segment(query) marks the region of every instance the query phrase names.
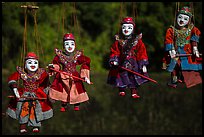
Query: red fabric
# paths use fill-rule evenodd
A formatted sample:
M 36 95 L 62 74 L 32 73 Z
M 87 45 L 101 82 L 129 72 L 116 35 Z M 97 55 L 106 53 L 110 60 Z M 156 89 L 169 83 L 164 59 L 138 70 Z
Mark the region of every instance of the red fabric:
M 123 18 L 123 19 L 121 23 L 123 24 L 128 23 L 129 23 L 134 25 L 135 27 L 135 24 L 132 17 L 127 17 Z
M 86 69 L 90 70 L 90 63 L 91 61 L 89 57 L 85 56 L 82 54 L 78 57 L 77 57 L 75 65 L 78 66 L 76 65 L 81 65 L 80 68 L 81 69 Z M 62 79 L 59 73 L 57 73 L 55 77 L 51 86 L 51 88 L 55 89 L 56 91 L 63 92 L 63 88 L 65 87 L 63 84 Z M 74 79 L 76 86 L 77 90 L 79 94 L 82 93 L 86 92 L 86 91 L 83 85 L 82 81 L 75 78 Z M 61 70 L 63 70 L 65 66 L 61 63 L 59 56 L 56 55 L 53 60 L 52 63 L 61 66 Z M 72 73 L 73 76 L 80 77 L 79 73 L 76 71 Z
M 147 54 L 145 45 L 141 39 L 139 40 L 138 41 L 137 45 L 136 45 L 132 48 L 131 52 L 133 52 L 135 56 L 134 57 L 135 60 L 137 61 L 148 60 L 148 56 Z M 113 56 L 118 56 L 116 57 L 120 58 L 122 54 L 120 49 L 122 48 L 120 44 L 119 45 L 119 41 L 116 41 L 112 44 L 111 49 L 110 58 L 115 57 Z M 119 69 L 112 69 L 110 70 L 108 75 L 114 77 L 119 77 Z
M 72 33 L 69 33 L 65 34 L 63 39 L 64 41 L 67 40 L 75 40 L 74 35 Z
M 147 60 L 148 60 L 148 58 L 145 45 L 141 39 L 139 40 L 138 41 L 137 45 L 133 47 L 131 51 L 133 52 L 136 51 L 135 56 L 136 57 L 134 57 L 136 61 Z M 112 46 L 111 49 L 111 51 L 110 58 L 116 56 L 120 56 L 121 53 L 120 48 L 121 50 L 121 46 L 118 41 L 115 41 Z
M 35 84 L 39 84 L 39 88 L 38 88 L 34 91 L 32 92 L 36 92 L 35 93 L 38 98 L 47 98 L 47 96 L 43 90 L 43 89 L 47 87 L 49 83 L 49 76 L 45 70 L 40 76 L 41 77 L 37 80 L 36 80 Z M 16 80 L 16 81 L 20 80 L 23 81 L 23 85 L 27 83 L 28 85 L 29 83 L 29 82 L 24 80 L 21 78 L 20 77 L 20 73 L 18 72 L 14 72 L 13 74 L 9 76 L 8 81 L 12 80 Z M 44 101 L 40 100 L 40 102 L 42 109 L 43 112 L 51 109 L 52 107 L 51 102 L 50 102 L 47 100 Z M 18 100 L 14 100 L 12 98 L 9 104 L 9 107 L 15 110 L 16 108 L 15 109 L 17 101 Z M 19 85 L 18 90 L 19 93 L 21 97 L 23 93 L 27 91 L 24 87 L 20 87 Z
M 166 32 L 165 39 L 164 43 L 166 47 L 166 44 L 171 44 L 175 45 L 173 35 L 173 28 L 168 28 Z M 190 40 L 191 36 L 193 35 L 200 36 L 201 34 L 200 30 L 196 27 L 194 26 L 192 30 L 191 31 L 191 35 L 189 35 L 186 39 L 186 40 Z M 193 48 L 191 43 L 187 44 L 184 46 L 184 50 L 186 53 L 187 54 L 192 54 L 193 52 Z M 191 64 L 200 64 L 200 62 L 196 60 L 194 56 L 188 56 L 188 62 Z M 169 59 L 171 59 L 167 56 L 166 55 L 163 59 L 164 64 L 165 62 L 169 62 Z
M 26 59 L 38 59 L 38 57 L 35 53 L 31 52 L 27 53 L 27 54 L 25 58 Z
M 14 72 L 13 74 L 8 77 L 7 82 L 11 81 L 12 80 L 18 81 L 16 80 L 20 79 L 20 76 L 18 72 Z
M 184 77 L 184 81 L 186 85 L 187 89 L 188 88 L 192 87 L 198 84 L 201 84 L 202 83 L 202 79 L 199 72 L 191 71 L 182 71 L 183 77 Z

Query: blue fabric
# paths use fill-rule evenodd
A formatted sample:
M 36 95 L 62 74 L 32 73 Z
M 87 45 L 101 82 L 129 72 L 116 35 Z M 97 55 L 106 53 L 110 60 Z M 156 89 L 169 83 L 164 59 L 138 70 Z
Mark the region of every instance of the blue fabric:
M 171 59 L 169 66 L 167 67 L 167 71 L 172 72 L 173 72 L 174 69 L 177 63 L 178 62 L 174 59 Z
M 173 44 L 166 44 L 165 49 L 167 51 L 174 49 L 173 48 Z
M 119 69 L 118 75 L 119 74 L 117 78 L 117 76 L 113 76 L 109 75 L 108 78 L 107 83 L 115 86 L 115 87 L 132 88 L 136 88 L 142 84 L 147 82 L 150 81 L 137 75 L 132 73 L 125 70 Z M 150 77 L 148 75 L 148 73 L 143 74 L 142 70 L 139 69 L 138 62 L 133 59 L 129 59 L 130 62 L 133 67 L 131 70 L 146 76 L 146 77 Z M 147 63 L 147 61 L 142 62 L 145 63 Z
M 193 35 L 192 36 L 190 40 L 194 41 L 199 43 L 199 36 Z
M 184 70 L 193 70 L 195 71 L 202 70 L 202 64 L 190 64 L 188 61 L 188 57 L 180 57 L 181 65 L 181 69 Z M 171 61 L 168 67 L 167 66 L 167 71 L 172 72 L 177 62 L 175 59 L 171 59 Z M 186 54 L 186 52 L 185 52 L 183 47 L 178 47 L 177 51 L 178 51 L 179 54 Z

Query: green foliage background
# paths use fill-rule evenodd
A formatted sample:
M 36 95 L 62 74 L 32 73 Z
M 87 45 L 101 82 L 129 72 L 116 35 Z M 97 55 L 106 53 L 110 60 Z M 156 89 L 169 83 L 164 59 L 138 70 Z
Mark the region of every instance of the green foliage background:
M 75 35 L 77 45 L 77 49 L 83 49 L 85 54 L 91 58 L 91 80 L 95 85 L 85 85 L 91 100 L 87 103 L 83 103 L 81 112 L 74 112 L 71 105 L 69 111 L 65 113 L 59 113 L 59 103 L 57 102 L 53 105 L 55 113 L 53 118 L 44 122 L 42 128 L 41 134 L 47 135 L 54 134 L 117 134 L 159 135 L 162 134 L 202 134 L 202 86 L 200 85 L 187 90 L 184 84 L 176 89 L 168 89 L 166 83 L 169 79 L 169 73 L 161 71 L 161 62 L 163 50 L 163 43 L 166 29 L 174 23 L 176 7 L 176 2 L 74 2 L 35 2 L 2 2 L 2 134 L 18 134 L 18 122 L 4 115 L 8 102 L 7 96 L 11 94 L 7 86 L 7 78 L 15 69 L 17 65 L 22 65 L 21 58 L 22 54 L 24 30 L 24 10 L 21 5 L 33 4 L 39 6 L 39 8 L 36 13 L 37 19 L 37 38 L 34 34 L 34 21 L 31 11 L 27 15 L 27 45 L 28 51 L 35 51 L 40 57 L 40 63 L 41 67 L 46 67 L 52 60 L 54 56 L 54 48 L 62 48 L 62 38 L 64 33 L 71 32 Z M 132 100 L 129 95 L 123 98 L 118 97 L 116 89 L 106 84 L 108 72 L 108 66 L 107 61 L 111 44 L 114 40 L 114 36 L 119 30 L 120 18 L 127 16 L 134 16 L 134 12 L 136 17 L 135 21 L 138 31 L 143 32 L 143 41 L 146 46 L 150 63 L 148 67 L 149 73 L 152 78 L 158 81 L 159 85 L 152 83 L 147 83 L 139 89 L 142 98 L 138 100 Z M 195 26 L 202 30 L 202 2 L 193 2 L 193 6 Z M 180 2 L 180 6 L 190 5 L 190 2 Z M 199 45 L 203 45 L 201 36 L 201 41 Z M 64 17 L 64 25 L 62 23 Z

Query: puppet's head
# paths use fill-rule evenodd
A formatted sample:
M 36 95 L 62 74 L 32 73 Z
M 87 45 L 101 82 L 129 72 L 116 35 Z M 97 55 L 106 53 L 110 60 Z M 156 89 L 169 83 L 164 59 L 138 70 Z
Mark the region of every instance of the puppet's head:
M 181 10 L 179 10 L 178 14 L 177 12 L 177 25 L 180 27 L 184 27 L 190 24 L 191 23 L 191 19 L 193 15 L 192 16 L 191 9 L 190 8 L 185 6 L 186 7 L 181 8 Z
M 63 46 L 65 50 L 69 53 L 71 53 L 75 50 L 76 46 L 74 35 L 72 33 L 68 33 L 64 35 L 63 40 Z
M 25 58 L 25 69 L 28 71 L 33 72 L 37 71 L 39 67 L 38 57 L 34 52 L 31 52 L 27 53 L 27 54 Z
M 121 23 L 122 30 L 122 34 L 125 36 L 129 36 L 134 33 L 135 25 L 134 21 L 133 21 L 132 17 L 127 17 L 123 18 L 123 19 Z

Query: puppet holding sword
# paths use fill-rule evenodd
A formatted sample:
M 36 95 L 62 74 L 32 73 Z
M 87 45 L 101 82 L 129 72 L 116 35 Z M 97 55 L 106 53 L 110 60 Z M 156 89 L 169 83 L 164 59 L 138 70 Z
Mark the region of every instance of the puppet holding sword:
M 81 50 L 76 50 L 76 44 L 74 36 L 72 33 L 66 33 L 63 38 L 63 46 L 64 50 L 56 49 L 55 50 L 55 54 L 56 54 L 51 64 L 48 65 L 48 66 L 50 72 L 50 76 L 55 75 L 54 79 L 50 87 L 49 93 L 49 97 L 53 100 L 57 100 L 61 101 L 61 106 L 60 110 L 61 112 L 65 112 L 67 110 L 68 104 L 74 105 L 74 110 L 76 111 L 80 110 L 80 104 L 89 100 L 89 99 L 88 95 L 83 84 L 83 81 L 89 84 L 93 84 L 90 80 L 90 63 L 91 61 L 89 57 L 85 56 Z M 80 66 L 80 72 L 77 71 L 77 66 Z
M 202 70 L 202 54 L 199 53 L 198 48 L 199 39 L 201 34 L 200 30 L 196 27 L 194 26 L 193 21 L 193 14 L 191 13 L 191 9 L 188 7 L 184 6 L 182 9 L 177 12 L 175 26 L 171 26 L 167 29 L 165 38 L 164 42 L 165 50 L 165 55 L 163 59 L 163 69 L 166 70 L 171 73 L 171 80 L 166 84 L 170 87 L 176 88 L 178 83 L 185 83 L 187 88 L 189 88 L 198 84 L 202 83 L 202 80 L 199 71 Z
M 52 105 L 49 99 L 48 100 L 49 79 L 49 75 L 44 68 L 40 68 L 39 65 L 39 57 L 33 52 L 28 52 L 25 58 L 24 67 L 17 66 L 16 68 L 16 72 L 15 72 L 8 77 L 8 86 L 10 87 L 14 94 L 14 96 L 7 96 L 12 99 L 9 102 L 8 108 L 7 109 L 7 113 L 10 117 L 19 121 L 20 127 L 20 132 L 21 134 L 29 132 L 28 131 L 28 127 L 32 127 L 32 132 L 40 132 L 40 129 L 42 125 L 42 121 L 49 119 L 53 117 L 53 112 Z
M 121 23 L 121 30 L 119 34 L 115 36 L 115 40 L 111 47 L 110 52 L 109 65 L 110 63 L 110 70 L 108 76 L 107 83 L 114 86 L 118 88 L 120 97 L 121 96 L 125 96 L 128 89 L 131 91 L 131 97 L 136 99 L 141 97 L 138 93 L 138 88 L 143 84 L 149 81 L 151 81 L 156 83 L 158 83 L 150 78 L 149 77 L 147 71 L 147 66 L 149 63 L 145 45 L 142 40 L 142 35 L 141 33 L 137 35 L 135 30 L 136 26 L 132 18 L 133 17 L 124 17 Z

